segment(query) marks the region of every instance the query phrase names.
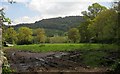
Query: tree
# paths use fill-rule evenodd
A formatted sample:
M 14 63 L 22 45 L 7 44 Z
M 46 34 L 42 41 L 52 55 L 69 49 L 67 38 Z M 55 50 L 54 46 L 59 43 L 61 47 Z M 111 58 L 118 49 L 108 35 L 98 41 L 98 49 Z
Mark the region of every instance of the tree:
M 94 23 L 89 25 L 89 29 L 91 32 L 93 36 L 94 38 L 95 36 L 95 39 L 99 41 L 104 41 L 102 40 L 106 41 L 104 40 L 113 41 L 111 40 L 116 39 L 117 35 L 117 30 L 118 32 L 117 28 L 118 24 L 117 26 L 118 22 L 117 24 L 118 18 L 117 19 L 118 15 L 119 14 L 115 13 L 117 12 L 112 9 L 110 9 L 108 10 L 102 11 L 102 12 L 97 15 L 99 16 L 95 16 L 97 17 L 93 20 L 94 22 Z
M 7 22 L 9 25 L 11 22 L 11 20 L 9 18 L 5 17 L 5 13 L 3 12 L 4 8 L 0 9 L 0 26 L 3 26 L 3 22 Z
M 33 32 L 32 34 L 32 29 L 31 29 L 27 27 L 20 27 L 18 31 L 18 44 L 30 44 L 33 38 L 32 36 Z
M 88 21 L 82 23 L 78 26 L 80 37 L 81 35 L 81 40 L 79 41 L 84 42 L 88 42 L 90 38 L 90 34 L 88 28 L 88 26 L 90 22 Z
M 80 24 L 80 26 L 78 27 L 80 34 L 81 38 L 81 42 L 89 42 L 91 39 L 91 34 L 93 33 L 90 34 L 89 30 L 90 30 L 88 26 L 91 26 L 92 22 L 93 23 L 95 22 L 93 21 L 98 14 L 103 11 L 107 9 L 106 7 L 99 5 L 101 4 L 95 3 L 93 4 L 92 5 L 88 7 L 88 11 L 84 11 L 80 13 L 82 13 L 84 18 L 85 18 L 86 21 Z
M 10 72 L 13 72 L 11 70 L 7 71 L 9 68 L 8 68 L 8 61 L 7 61 L 7 58 L 4 55 L 2 51 L 2 50 L 0 50 L 0 62 L 1 62 L 0 66 L 2 66 L 2 67 L 0 67 L 0 68 L 2 71 L 0 71 L 0 73 L 2 72 L 3 74 L 6 73 L 6 71 L 7 71 L 7 74 L 8 72 L 10 73 Z M 6 14 L 3 12 L 4 8 L 0 9 L 0 30 L 3 27 L 3 22 L 8 22 L 8 23 L 11 23 L 10 19 L 9 20 L 7 19 L 7 20 L 5 20 L 7 18 L 4 15 Z M 2 35 L 0 34 L 0 36 Z M 2 69 L 3 66 L 3 69 Z M 11 1 L 12 2 L 12 1 Z M 2 31 L 2 30 L 1 30 Z M 3 33 L 3 32 L 2 32 Z M 3 38 L 3 37 L 2 37 Z M 2 40 L 3 41 L 3 40 Z
M 11 20 L 9 18 L 5 17 L 4 8 L 1 8 L 0 11 L 0 28 L 2 29 L 1 32 L 2 30 L 2 35 L 0 36 L 3 36 L 1 42 L 2 43 L 6 42 L 5 41 L 4 35 L 5 31 L 4 22 L 7 22 L 9 25 L 11 22 Z M 12 43 L 14 42 L 9 42 Z
M 15 43 L 17 40 L 17 34 L 15 30 L 13 30 L 15 29 L 11 27 L 6 30 L 5 31 L 4 35 L 2 36 L 6 39 L 4 40 L 7 41 L 9 43 Z
M 116 2 L 114 2 L 113 6 L 113 10 L 115 10 L 116 11 L 118 15 L 118 19 L 120 19 L 120 1 Z M 116 27 L 117 31 L 117 42 L 116 43 L 120 45 L 120 31 L 119 33 L 120 29 L 120 24 L 119 26 L 120 22 L 119 20 L 115 22 L 119 23 L 117 25 L 117 29 Z
M 68 38 L 75 43 L 75 42 L 79 42 L 80 38 L 79 30 L 76 28 L 71 28 L 68 32 Z
M 108 9 L 106 7 L 101 5 L 97 3 L 93 3 L 91 7 L 90 5 L 88 8 L 88 13 L 87 11 L 83 11 L 82 13 L 86 19 L 88 19 L 93 20 L 98 14 L 104 10 Z
M 44 43 L 46 40 L 45 32 L 44 29 L 39 28 L 35 30 L 35 33 L 37 42 Z

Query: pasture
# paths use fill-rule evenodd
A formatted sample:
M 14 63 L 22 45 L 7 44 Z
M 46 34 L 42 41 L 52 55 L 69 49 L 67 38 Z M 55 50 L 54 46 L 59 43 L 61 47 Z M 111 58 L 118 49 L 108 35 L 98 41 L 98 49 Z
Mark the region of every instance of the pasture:
M 6 48 L 11 48 L 19 50 L 22 50 L 34 52 L 42 52 L 57 51 L 67 51 L 82 50 L 100 50 L 98 49 L 104 50 L 102 49 L 109 50 L 114 50 L 118 49 L 118 46 L 113 44 L 95 44 L 83 43 L 75 44 L 71 43 L 73 44 L 39 44 L 25 45 L 16 45 L 12 47 L 8 47 Z

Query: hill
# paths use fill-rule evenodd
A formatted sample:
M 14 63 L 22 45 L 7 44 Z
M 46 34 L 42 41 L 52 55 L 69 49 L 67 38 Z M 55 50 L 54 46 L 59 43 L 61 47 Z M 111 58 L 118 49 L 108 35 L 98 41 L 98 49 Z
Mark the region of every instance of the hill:
M 83 17 L 81 16 L 68 16 L 66 17 L 59 17 L 55 18 L 43 19 L 39 21 L 34 22 L 36 23 L 31 23 L 23 24 L 25 23 L 21 24 L 16 24 L 18 25 L 14 26 L 15 29 L 19 29 L 18 28 L 23 26 L 28 27 L 32 29 L 40 28 L 44 28 L 48 36 L 52 36 L 57 34 L 58 35 L 63 35 L 65 31 L 66 32 L 70 29 L 68 28 L 74 27 L 78 27 L 76 26 L 80 25 L 80 23 L 84 21 Z

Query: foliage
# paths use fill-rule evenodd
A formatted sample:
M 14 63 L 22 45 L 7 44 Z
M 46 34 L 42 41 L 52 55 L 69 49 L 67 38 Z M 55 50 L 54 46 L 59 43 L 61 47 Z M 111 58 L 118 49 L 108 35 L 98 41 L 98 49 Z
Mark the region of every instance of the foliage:
M 119 59 L 117 60 L 116 60 L 114 64 L 112 66 L 112 71 L 118 73 L 116 72 L 120 73 L 120 59 Z
M 117 13 L 118 15 L 118 19 L 120 19 L 120 1 L 116 2 L 112 5 L 114 6 L 113 8 Z M 118 23 L 117 26 L 117 32 L 118 30 L 117 34 L 117 38 L 118 38 L 116 42 L 119 46 L 120 44 L 120 34 L 119 29 L 120 31 L 120 24 L 119 26 L 120 22 L 119 20 L 115 21 Z
M 33 37 L 32 36 L 33 32 L 31 31 L 33 30 L 27 27 L 21 27 L 20 29 L 19 27 L 18 34 L 18 44 L 30 44 L 32 40 Z
M 5 17 L 4 8 L 1 8 L 0 11 L 0 28 L 2 28 L 2 32 L 3 36 L 2 38 L 4 39 L 5 36 L 5 38 L 8 42 L 12 42 L 12 44 L 15 40 L 16 42 L 16 36 L 15 38 L 16 34 L 16 33 L 14 29 L 15 28 L 10 28 L 5 31 L 3 24 L 5 22 L 7 22 L 9 25 L 11 22 L 11 20 L 9 18 Z M 8 66 L 5 65 L 8 64 L 8 63 L 5 57 L 4 56 L 2 50 L 0 54 L 1 58 L 0 56 L 1 61 L 4 60 L 3 63 L 5 64 L 2 64 L 2 74 L 9 74 L 9 73 L 13 71 L 11 70 L 10 69 Z M 1 40 L 3 41 L 5 40 Z M 4 33 L 5 33 L 5 34 L 4 35 Z M 5 58 L 2 58 L 3 57 Z M 14 35 L 14 34 L 15 34 L 15 35 Z
M 71 28 L 68 32 L 68 37 L 71 41 L 75 43 L 75 42 L 79 42 L 80 38 L 79 31 L 77 28 Z
M 88 19 L 93 20 L 98 14 L 104 10 L 108 9 L 106 7 L 101 5 L 97 3 L 93 3 L 91 7 L 90 5 L 88 8 L 88 12 L 86 11 L 81 12 L 84 16 L 87 20 Z
M 94 37 L 91 37 L 92 34 L 93 33 L 88 30 L 92 28 L 89 28 L 89 24 L 90 25 L 94 23 L 93 19 L 94 20 L 98 14 L 107 9 L 107 8 L 97 3 L 93 3 L 92 5 L 88 7 L 88 11 L 84 11 L 80 13 L 82 13 L 84 18 L 85 18 L 86 21 L 85 21 L 79 25 L 78 29 L 79 29 L 80 34 L 81 38 L 81 42 L 91 42 L 91 39 Z
M 49 42 L 52 43 L 66 43 L 68 39 L 67 37 L 55 36 L 53 37 L 49 37 Z
M 9 25 L 11 22 L 11 20 L 9 18 L 5 17 L 4 8 L 1 8 L 0 11 L 0 26 L 3 26 L 3 22 L 7 22 Z
M 34 33 L 36 37 L 36 42 L 41 43 L 45 43 L 46 38 L 44 29 L 39 28 L 37 29 L 36 29 Z
M 96 50 L 92 51 L 88 51 L 82 55 L 83 60 L 85 64 L 90 66 L 95 67 L 101 66 L 101 64 L 104 65 L 106 61 L 106 60 L 103 58 L 107 56 L 106 52 L 98 51 L 94 51 Z
M 6 28 L 4 35 L 3 33 L 3 38 L 5 38 L 5 41 L 9 42 L 7 43 L 12 43 L 12 44 L 16 42 L 17 40 L 17 34 L 15 30 L 13 30 L 15 29 L 11 27 L 7 29 Z
M 89 42 L 90 38 L 90 33 L 88 29 L 88 26 L 90 22 L 88 21 L 81 23 L 78 27 L 79 33 L 81 38 L 80 42 Z
M 93 4 L 91 4 L 93 5 L 88 7 L 88 11 L 84 11 L 81 13 L 85 16 L 82 16 L 87 20 L 81 24 L 80 25 L 78 28 L 80 33 L 81 39 L 82 39 L 81 42 L 90 42 L 105 43 L 119 43 L 120 36 L 119 31 L 120 27 L 118 23 L 118 18 L 119 14 L 118 9 L 116 9 L 118 5 L 116 7 L 109 9 L 106 8 L 106 7 L 99 5 L 101 4 L 95 3 Z
M 10 67 L 7 67 L 3 65 L 2 70 L 2 74 L 10 74 L 16 71 L 13 70 L 12 71 Z
M 100 13 L 98 15 L 94 20 L 94 23 L 93 24 L 89 24 L 89 26 L 88 27 L 92 34 L 92 38 L 93 37 L 98 41 L 108 41 L 106 40 L 110 41 L 108 40 L 113 40 L 117 38 L 117 32 L 118 32 L 117 28 L 118 24 L 117 26 L 117 19 L 118 21 L 117 17 L 118 17 L 117 13 L 113 10 L 106 10 L 104 11 L 103 11 Z M 114 42 L 112 41 L 111 41 L 112 43 Z
M 64 36 L 64 31 L 60 30 L 52 29 L 45 29 L 46 36 L 51 37 L 55 36 L 53 35 Z

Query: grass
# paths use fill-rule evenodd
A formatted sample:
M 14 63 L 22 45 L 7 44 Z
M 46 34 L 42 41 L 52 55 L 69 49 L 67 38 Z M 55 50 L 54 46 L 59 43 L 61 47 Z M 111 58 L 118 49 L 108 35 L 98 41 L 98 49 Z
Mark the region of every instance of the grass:
M 85 64 L 93 67 L 97 67 L 105 64 L 106 61 L 107 60 L 103 58 L 109 55 L 107 52 L 99 51 L 90 51 L 88 52 L 87 52 L 82 55 L 84 65 Z
M 102 44 L 104 45 L 100 44 L 91 44 L 81 43 L 79 44 L 39 44 L 25 45 L 16 45 L 13 47 L 9 47 L 11 48 L 21 50 L 23 50 L 35 52 L 42 52 L 57 51 L 65 51 L 80 50 L 91 50 L 106 49 L 117 49 L 117 46 L 112 44 Z

